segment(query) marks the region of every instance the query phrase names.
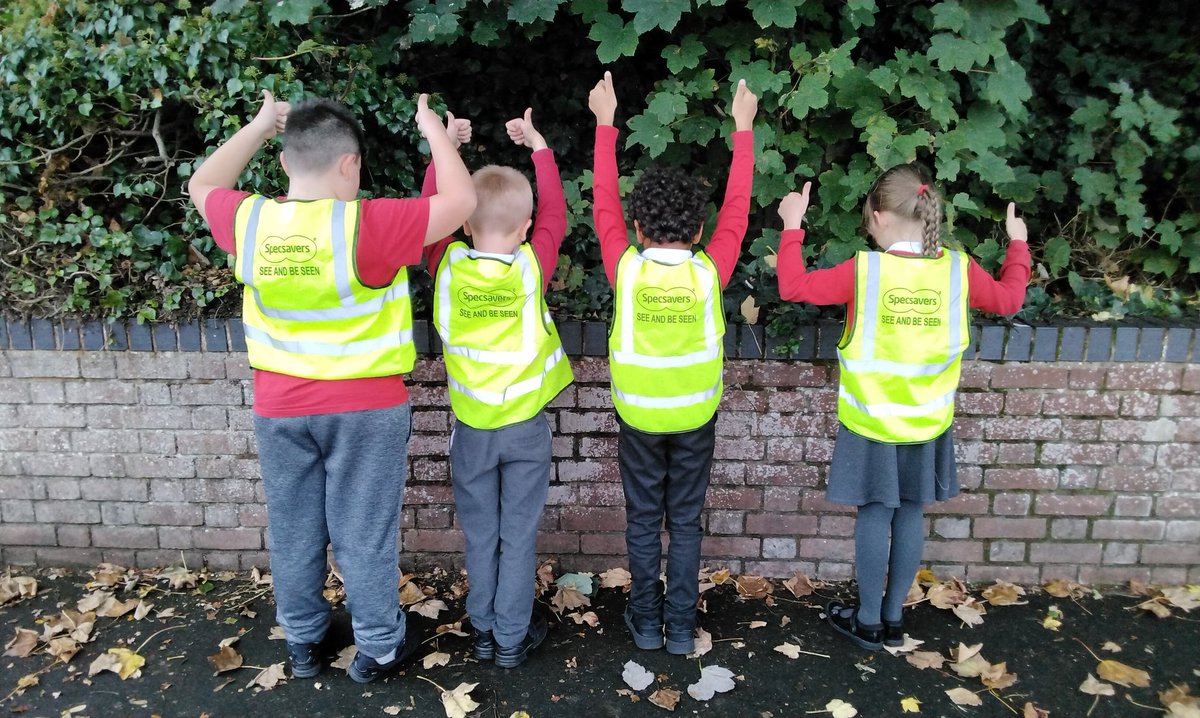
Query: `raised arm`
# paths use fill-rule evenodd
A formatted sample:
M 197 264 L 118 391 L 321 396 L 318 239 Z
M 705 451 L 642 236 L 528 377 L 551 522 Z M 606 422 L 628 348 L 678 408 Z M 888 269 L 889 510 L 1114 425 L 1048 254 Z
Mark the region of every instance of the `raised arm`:
M 781 201 L 778 212 L 783 222 L 783 229 L 777 261 L 777 273 L 781 298 L 788 301 L 805 302 L 816 305 L 851 304 L 854 298 L 854 259 L 847 260 L 829 269 L 807 271 L 802 252 L 802 247 L 805 234 L 801 226 L 809 204 L 811 182 L 805 182 L 801 192 L 791 192 Z
M 437 194 L 429 198 L 429 217 L 425 240 L 426 244 L 437 242 L 453 232 L 467 220 L 475 209 L 476 197 L 470 174 L 463 163 L 454 144 L 441 120 L 428 106 L 428 94 L 423 94 L 419 96 L 416 117 L 417 125 L 429 144 L 433 164 L 437 166 L 436 177 Z
M 999 278 L 994 278 L 973 259 L 968 270 L 969 301 L 972 308 L 1003 315 L 1015 314 L 1023 306 L 1031 272 L 1031 259 L 1027 241 L 1028 237 L 1026 225 L 1022 219 L 1016 216 L 1015 203 L 1009 203 L 1007 209 L 1006 230 L 1010 239 L 1004 261 L 999 272 Z
M 722 287 L 727 286 L 740 255 L 748 224 L 748 217 L 754 170 L 754 149 L 753 122 L 757 109 L 757 96 L 747 88 L 745 81 L 741 80 L 736 88 L 731 111 L 735 121 L 735 131 L 733 135 L 733 154 L 724 198 L 713 234 L 705 248 L 717 268 Z
M 604 76 L 589 93 L 588 103 L 597 121 L 595 137 L 593 177 L 593 216 L 596 233 L 601 245 L 601 252 L 606 274 L 610 283 L 615 285 L 616 266 L 621 255 L 629 245 L 627 228 L 619 194 L 616 148 L 618 132 L 613 124 L 617 103 L 610 72 L 605 72 Z
M 457 118 L 447 110 L 445 130 L 456 150 L 471 139 L 472 131 L 470 120 L 465 118 Z M 423 251 L 427 270 L 432 276 L 436 271 L 446 247 L 453 239 L 453 233 L 431 243 L 427 242 Z M 432 159 L 427 167 L 422 186 L 421 197 L 426 198 L 434 196 L 437 191 L 437 173 L 435 163 Z
M 530 241 L 543 270 L 543 292 L 547 288 L 556 268 L 558 255 L 567 227 L 565 199 L 560 175 L 554 156 L 544 137 L 535 127 L 532 120 L 532 108 L 527 108 L 523 116 L 506 122 L 506 131 L 514 143 L 531 149 L 537 185 L 537 209 Z
M 188 191 L 193 204 L 207 222 L 205 203 L 211 191 L 219 188 L 234 189 L 240 175 L 265 142 L 275 137 L 277 133 L 285 131 L 286 121 L 290 106 L 287 102 L 277 102 L 269 91 L 263 90 L 263 102 L 254 119 L 235 133 L 229 140 L 217 148 L 195 171 L 188 182 Z

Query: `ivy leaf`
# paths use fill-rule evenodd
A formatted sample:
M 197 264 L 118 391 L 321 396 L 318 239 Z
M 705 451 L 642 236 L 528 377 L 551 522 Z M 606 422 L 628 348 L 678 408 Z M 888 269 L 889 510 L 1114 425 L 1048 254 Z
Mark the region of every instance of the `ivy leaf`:
M 627 24 L 617 15 L 609 13 L 599 17 L 589 32 L 588 38 L 599 42 L 596 53 L 601 63 L 608 64 L 623 56 L 633 55 L 638 45 L 638 33 L 632 24 Z
M 320 8 L 324 9 L 324 4 L 319 0 L 288 0 L 284 2 L 267 2 L 267 16 L 270 24 L 278 26 L 284 23 L 295 25 L 303 25 L 307 23 L 316 9 Z
M 641 34 L 660 26 L 665 31 L 670 32 L 678 23 L 683 13 L 691 9 L 691 0 L 622 0 L 622 8 L 626 11 L 635 14 L 632 23 L 637 33 Z
M 655 116 L 661 124 L 666 125 L 687 112 L 687 101 L 685 97 L 671 92 L 657 92 L 647 106 L 647 112 Z
M 644 113 L 631 118 L 627 125 L 631 131 L 626 143 L 626 148 L 638 145 L 645 147 L 650 157 L 656 157 L 664 152 L 673 138 L 673 133 L 671 129 L 664 126 L 648 113 Z
M 512 0 L 507 16 L 509 20 L 522 24 L 529 24 L 540 18 L 548 23 L 553 20 L 559 6 L 563 0 Z
M 683 70 L 697 67 L 706 50 L 705 46 L 692 34 L 683 37 L 679 45 L 671 45 L 664 48 L 661 55 L 667 62 L 668 71 L 673 74 L 680 74 Z
M 749 0 L 747 6 L 751 11 L 753 19 L 760 27 L 765 29 L 774 25 L 783 28 L 792 28 L 797 21 L 796 3 L 791 0 Z
M 1047 241 L 1043 249 L 1043 257 L 1048 269 L 1053 276 L 1058 276 L 1062 270 L 1066 267 L 1069 261 L 1071 252 L 1071 247 L 1069 242 L 1061 236 L 1056 236 Z

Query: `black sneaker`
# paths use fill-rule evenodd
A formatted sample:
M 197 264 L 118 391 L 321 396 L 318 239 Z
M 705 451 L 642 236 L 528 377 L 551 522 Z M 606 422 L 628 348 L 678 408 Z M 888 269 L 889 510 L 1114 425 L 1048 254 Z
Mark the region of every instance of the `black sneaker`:
M 839 601 L 831 601 L 826 608 L 826 620 L 834 630 L 848 638 L 861 648 L 871 651 L 881 651 L 884 628 L 882 624 L 875 626 L 866 626 L 857 622 L 857 607 L 847 606 Z
M 294 678 L 311 678 L 319 674 L 322 668 L 318 643 L 295 643 L 287 641 L 289 664 Z
M 420 644 L 416 637 L 410 634 L 406 636 L 405 640 L 396 650 L 395 656 L 391 661 L 381 664 L 375 659 L 358 651 L 348 669 L 348 673 L 354 682 L 363 683 L 369 683 L 377 680 L 410 659 L 415 653 Z
M 892 648 L 903 646 L 905 639 L 905 634 L 902 620 L 894 622 L 884 621 L 883 640 L 884 645 Z
M 548 628 L 545 618 L 538 616 L 533 616 L 525 637 L 518 645 L 509 647 L 496 645 L 494 662 L 497 667 L 509 669 L 519 666 L 527 659 L 528 655 L 542 643 L 547 636 Z
M 486 630 L 474 629 L 474 639 L 473 654 L 476 659 L 482 661 L 489 661 L 494 660 L 497 646 L 493 635 L 490 630 Z
M 631 607 L 627 605 L 624 614 L 624 620 L 637 648 L 644 650 L 654 650 L 664 647 L 663 627 L 661 623 L 640 622 L 635 619 Z

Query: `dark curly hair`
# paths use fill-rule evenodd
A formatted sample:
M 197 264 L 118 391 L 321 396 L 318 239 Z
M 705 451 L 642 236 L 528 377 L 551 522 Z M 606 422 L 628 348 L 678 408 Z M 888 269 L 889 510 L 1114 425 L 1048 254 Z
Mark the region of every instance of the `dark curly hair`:
M 294 104 L 289 113 L 283 137 L 283 148 L 291 168 L 304 172 L 325 170 L 345 154 L 363 154 L 364 134 L 354 114 L 344 105 L 324 98 L 311 98 Z
M 665 243 L 679 242 L 690 243 L 703 224 L 706 217 L 706 197 L 699 183 L 692 177 L 678 168 L 653 166 L 644 171 L 631 193 L 629 203 L 631 217 L 638 222 L 644 236 L 656 242 Z

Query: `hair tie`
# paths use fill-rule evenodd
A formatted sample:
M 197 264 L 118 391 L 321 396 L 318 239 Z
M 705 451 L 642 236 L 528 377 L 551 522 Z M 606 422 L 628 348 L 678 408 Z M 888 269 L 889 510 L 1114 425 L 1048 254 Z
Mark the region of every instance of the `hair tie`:
M 923 196 L 928 186 L 927 184 L 921 184 L 919 187 L 917 192 L 918 196 Z

